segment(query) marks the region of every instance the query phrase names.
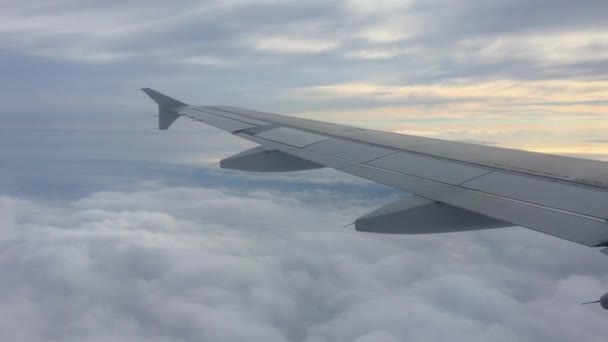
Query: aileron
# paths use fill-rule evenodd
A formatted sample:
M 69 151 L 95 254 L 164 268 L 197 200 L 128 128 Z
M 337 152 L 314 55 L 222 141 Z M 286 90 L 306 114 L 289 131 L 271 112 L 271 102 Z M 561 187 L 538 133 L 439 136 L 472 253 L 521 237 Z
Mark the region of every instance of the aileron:
M 580 186 L 528 176 L 509 174 L 502 172 L 494 172 L 474 179 L 464 184 L 463 187 L 496 195 L 528 202 L 603 219 L 608 218 L 608 191 L 593 189 L 586 186 Z

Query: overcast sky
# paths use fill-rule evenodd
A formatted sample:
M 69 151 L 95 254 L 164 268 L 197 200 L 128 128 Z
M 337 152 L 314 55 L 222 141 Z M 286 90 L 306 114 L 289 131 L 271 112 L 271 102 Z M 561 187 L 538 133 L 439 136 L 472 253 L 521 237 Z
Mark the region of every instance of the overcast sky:
M 168 132 L 155 131 L 155 105 L 137 89 L 149 86 L 192 104 L 223 104 L 413 134 L 608 160 L 608 2 L 600 0 L 281 1 L 277 0 L 173 1 L 0 0 L 0 340 L 39 341 L 358 341 L 606 341 L 608 315 L 596 307 L 579 307 L 578 302 L 596 299 L 608 289 L 608 259 L 595 250 L 520 228 L 427 236 L 381 236 L 357 233 L 342 227 L 360 216 L 404 194 L 327 170 L 283 175 L 242 174 L 206 168 L 221 158 L 253 146 L 211 128 L 180 120 Z

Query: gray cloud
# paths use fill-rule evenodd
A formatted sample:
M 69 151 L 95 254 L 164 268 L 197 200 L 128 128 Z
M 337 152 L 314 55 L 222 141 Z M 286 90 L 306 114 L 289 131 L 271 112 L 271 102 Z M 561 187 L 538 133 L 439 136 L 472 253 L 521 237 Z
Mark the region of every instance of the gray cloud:
M 542 0 L 533 2 L 522 0 L 503 0 L 490 3 L 479 1 L 457 1 L 460 8 L 456 11 L 456 15 L 446 16 L 447 22 L 442 32 L 449 34 L 459 33 L 463 36 L 472 34 L 477 35 L 488 35 L 492 36 L 502 34 L 508 35 L 533 32 L 561 32 L 570 30 L 599 29 L 605 30 L 608 26 L 600 13 L 608 10 L 608 6 L 605 2 L 596 0 L 586 0 L 574 3 L 566 0 Z M 434 10 L 440 9 L 437 5 Z
M 203 103 L 214 101 L 289 113 L 321 109 L 384 106 L 391 104 L 360 98 L 313 100 L 287 96 L 290 89 L 301 87 L 352 82 L 374 82 L 397 85 L 433 84 L 456 81 L 472 83 L 501 79 L 535 80 L 556 79 L 606 79 L 607 43 L 601 34 L 606 28 L 601 16 L 604 5 L 601 1 L 568 2 L 511 0 L 497 2 L 461 1 L 388 2 L 383 5 L 357 0 L 342 2 L 313 1 L 301 2 L 235 0 L 231 1 L 181 1 L 170 6 L 160 2 L 103 2 L 46 1 L 34 5 L 12 2 L 1 15 L 0 36 L 0 68 L 7 86 L 0 96 L 2 112 L 56 112 L 55 119 L 96 111 L 103 115 L 124 111 L 144 113 L 146 102 L 133 91 L 143 86 L 152 86 Z M 449 98 L 397 98 L 392 104 L 412 105 L 445 103 Z
M 347 219 L 365 212 L 372 203 L 340 201 L 319 194 L 262 192 L 247 193 L 203 188 L 149 186 L 130 192 L 108 191 L 93 193 L 79 200 L 50 204 L 5 197 L 0 200 L 3 231 L 0 268 L 10 270 L 0 282 L 1 331 L 4 338 L 28 341 L 52 339 L 73 340 L 236 341 L 258 339 L 273 341 L 447 341 L 457 337 L 467 340 L 520 341 L 584 339 L 588 341 L 603 341 L 606 331 L 604 313 L 595 308 L 577 306 L 577 302 L 598 296 L 608 280 L 596 274 L 605 264 L 601 256 L 586 248 L 521 229 L 428 236 L 375 236 L 339 229 Z
M 242 67 L 247 68 L 280 64 L 310 71 L 311 67 L 323 70 L 339 68 L 363 68 L 369 78 L 374 69 L 391 70 L 407 67 L 411 70 L 420 70 L 420 66 L 466 70 L 470 76 L 479 62 L 469 64 L 464 60 L 457 64 L 446 65 L 453 57 L 453 50 L 463 41 L 476 40 L 481 48 L 505 37 L 524 40 L 531 34 L 553 34 L 607 29 L 602 16 L 604 3 L 600 1 L 569 2 L 512 0 L 491 3 L 455 1 L 416 2 L 408 6 L 372 6 L 363 1 L 335 2 L 314 1 L 303 3 L 275 1 L 181 2 L 171 8 L 162 3 L 96 4 L 67 3 L 57 6 L 9 11 L 4 18 L 17 22 L 17 15 L 21 17 L 15 27 L 0 30 L 7 41 L 4 46 L 10 50 L 38 53 L 62 59 L 88 60 L 101 62 L 126 59 L 140 63 L 178 63 L 189 60 L 192 71 L 203 68 L 208 71 L 219 66 Z M 336 46 L 313 56 L 288 53 L 282 53 L 279 46 L 269 50 L 256 48 L 264 45 L 260 42 L 277 36 L 297 44 L 299 39 L 331 43 Z M 490 73 L 507 72 L 508 76 L 523 77 L 515 71 L 531 63 L 529 57 L 519 60 L 517 54 L 527 52 L 528 46 L 515 44 L 503 53 L 507 60 L 484 63 Z M 343 59 L 345 55 L 365 51 L 393 51 L 390 65 L 374 59 Z M 415 81 L 417 77 L 402 72 L 401 80 Z M 466 51 L 473 60 L 479 51 L 471 49 Z M 540 71 L 537 77 L 548 76 L 551 70 Z M 311 76 L 323 78 L 323 72 L 314 72 Z M 536 68 L 546 69 L 548 67 L 536 64 Z M 447 69 L 444 77 L 451 77 Z M 476 73 L 483 74 L 483 67 Z M 433 77 L 428 72 L 424 77 Z

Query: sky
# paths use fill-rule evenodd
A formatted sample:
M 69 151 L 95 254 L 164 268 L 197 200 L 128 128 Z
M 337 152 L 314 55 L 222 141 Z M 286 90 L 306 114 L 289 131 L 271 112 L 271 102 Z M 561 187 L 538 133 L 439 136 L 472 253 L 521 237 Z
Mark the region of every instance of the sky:
M 235 106 L 429 137 L 608 160 L 608 55 L 608 2 L 597 0 L 494 0 L 281 1 L 277 0 L 165 1 L 0 1 L 0 327 L 1 340 L 40 341 L 366 341 L 604 341 L 608 333 L 606 311 L 577 303 L 598 299 L 608 288 L 606 257 L 595 250 L 517 227 L 489 231 L 419 236 L 388 236 L 358 233 L 344 227 L 358 217 L 406 194 L 329 170 L 266 175 L 225 171 L 209 165 L 254 145 L 197 123 L 178 120 L 169 131 L 156 131 L 155 106 L 138 88 L 151 87 L 191 104 Z

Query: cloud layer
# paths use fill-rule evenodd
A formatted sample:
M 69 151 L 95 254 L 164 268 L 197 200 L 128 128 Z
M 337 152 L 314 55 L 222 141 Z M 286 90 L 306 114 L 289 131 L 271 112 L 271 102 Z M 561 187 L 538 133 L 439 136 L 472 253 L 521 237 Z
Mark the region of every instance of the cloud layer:
M 283 341 L 451 341 L 455 336 L 466 341 L 569 341 L 576 339 L 603 341 L 607 333 L 604 314 L 599 308 L 578 306 L 579 301 L 596 298 L 604 290 L 608 279 L 597 275 L 605 263 L 602 257 L 586 248 L 522 229 L 428 236 L 376 236 L 339 228 L 374 204 L 359 197 L 344 201 L 338 193 L 323 193 L 255 191 L 247 194 L 227 189 L 176 187 L 148 184 L 130 192 L 112 191 L 95 192 L 81 199 L 51 203 L 6 197 L 0 199 L 3 232 L 1 240 L 0 267 L 6 272 L 0 281 L 0 330 L 5 340 L 123 341 L 235 341 L 252 340 Z

